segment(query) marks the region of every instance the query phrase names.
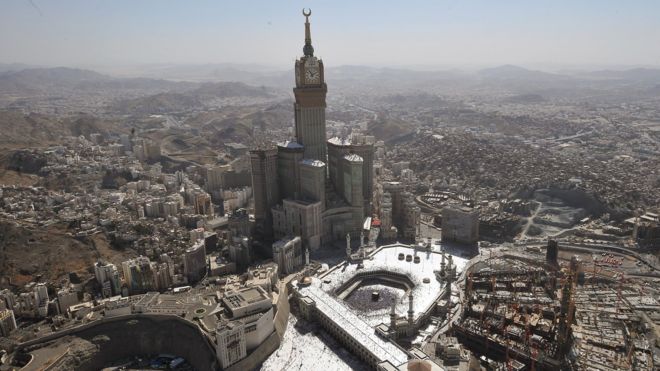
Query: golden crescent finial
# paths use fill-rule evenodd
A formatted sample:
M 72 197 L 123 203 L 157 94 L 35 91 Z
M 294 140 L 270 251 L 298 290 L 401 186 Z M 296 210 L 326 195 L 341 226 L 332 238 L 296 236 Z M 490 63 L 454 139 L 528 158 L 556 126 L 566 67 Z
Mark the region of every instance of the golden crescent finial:
M 305 17 L 309 17 L 312 13 L 311 14 L 311 9 L 309 8 L 307 9 L 307 13 L 305 12 L 305 8 L 302 9 L 302 13 Z

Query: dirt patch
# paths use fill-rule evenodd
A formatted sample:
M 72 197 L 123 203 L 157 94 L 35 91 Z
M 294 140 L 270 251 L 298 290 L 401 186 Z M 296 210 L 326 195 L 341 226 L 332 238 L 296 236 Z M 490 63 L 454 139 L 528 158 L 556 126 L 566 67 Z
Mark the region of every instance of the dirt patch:
M 15 186 L 20 187 L 33 186 L 39 181 L 39 177 L 35 175 L 16 172 L 16 171 L 4 169 L 0 169 L 0 185 Z
M 50 281 L 57 281 L 63 278 L 70 272 L 77 272 L 83 279 L 91 276 L 89 270 L 96 260 L 96 252 L 91 245 L 79 241 L 66 233 L 66 228 L 62 226 L 41 227 L 27 224 L 17 224 L 12 221 L 0 221 L 0 270 L 2 274 L 2 285 L 5 286 L 10 283 L 16 285 L 22 285 L 33 280 L 40 276 Z

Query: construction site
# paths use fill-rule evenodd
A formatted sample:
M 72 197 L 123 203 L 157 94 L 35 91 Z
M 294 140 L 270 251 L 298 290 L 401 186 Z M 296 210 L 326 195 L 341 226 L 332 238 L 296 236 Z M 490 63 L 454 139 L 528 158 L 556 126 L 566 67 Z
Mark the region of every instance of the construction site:
M 510 252 L 503 249 L 473 259 L 464 273 L 462 305 L 464 309 L 460 320 L 456 321 L 449 332 L 476 358 L 485 370 L 654 370 L 654 347 L 658 340 L 657 332 L 660 309 L 658 298 L 657 282 L 648 279 L 626 278 L 623 272 L 613 273 L 596 265 L 587 268 L 578 256 L 559 252 L 558 244 L 551 240 L 545 249 Z

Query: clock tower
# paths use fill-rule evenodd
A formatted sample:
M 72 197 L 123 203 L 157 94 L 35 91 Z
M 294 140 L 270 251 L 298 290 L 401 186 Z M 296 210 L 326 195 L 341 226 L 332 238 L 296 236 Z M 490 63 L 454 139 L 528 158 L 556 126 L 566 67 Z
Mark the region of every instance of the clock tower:
M 305 44 L 303 48 L 304 55 L 295 62 L 295 72 L 296 86 L 293 90 L 295 97 L 294 105 L 296 138 L 298 142 L 304 146 L 304 157 L 327 162 L 326 129 L 325 116 L 327 87 L 324 80 L 324 69 L 322 60 L 314 56 L 314 50 L 311 43 L 311 38 L 309 18 L 311 10 L 306 12 L 303 8 L 303 14 L 306 18 L 305 25 Z

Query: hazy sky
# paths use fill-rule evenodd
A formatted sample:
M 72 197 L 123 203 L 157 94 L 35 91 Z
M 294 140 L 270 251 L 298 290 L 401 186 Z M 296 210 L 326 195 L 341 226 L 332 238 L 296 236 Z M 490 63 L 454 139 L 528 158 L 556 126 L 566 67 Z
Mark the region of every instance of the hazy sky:
M 302 54 L 304 19 L 300 12 L 303 6 L 312 8 L 312 37 L 316 52 L 329 65 L 355 64 L 368 65 L 474 66 L 510 63 L 524 65 L 660 65 L 660 1 L 623 0 L 615 1 L 562 0 L 542 1 L 471 0 L 289 1 L 285 0 L 209 1 L 124 0 L 94 1 L 90 0 L 0 0 L 0 63 L 18 63 L 76 66 L 144 64 L 155 63 L 197 64 L 232 62 L 290 67 L 295 57 Z

